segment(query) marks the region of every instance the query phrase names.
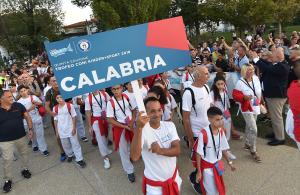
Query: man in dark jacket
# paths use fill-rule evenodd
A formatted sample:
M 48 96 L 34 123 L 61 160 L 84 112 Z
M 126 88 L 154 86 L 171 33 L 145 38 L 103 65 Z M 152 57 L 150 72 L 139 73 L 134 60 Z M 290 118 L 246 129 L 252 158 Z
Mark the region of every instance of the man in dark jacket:
M 272 140 L 267 144 L 272 146 L 281 145 L 285 143 L 284 124 L 282 115 L 283 107 L 286 102 L 287 98 L 287 90 L 289 70 L 289 66 L 285 60 L 284 53 L 282 48 L 277 48 L 273 53 L 272 59 L 272 63 L 267 62 L 259 59 L 256 53 L 251 51 L 252 57 L 255 64 L 260 70 L 262 74 L 262 80 L 264 92 L 264 96 L 266 100 L 271 118 L 273 131 L 274 133 L 266 136 Z

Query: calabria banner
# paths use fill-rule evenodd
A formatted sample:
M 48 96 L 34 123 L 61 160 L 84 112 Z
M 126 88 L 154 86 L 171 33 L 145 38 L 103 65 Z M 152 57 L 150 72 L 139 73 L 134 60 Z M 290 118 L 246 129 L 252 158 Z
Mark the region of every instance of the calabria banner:
M 87 93 L 100 89 L 142 78 L 191 64 L 191 59 L 182 16 L 143 24 L 90 35 L 74 37 L 55 42 L 45 42 L 45 46 L 60 89 L 60 92 L 64 98 L 68 98 Z

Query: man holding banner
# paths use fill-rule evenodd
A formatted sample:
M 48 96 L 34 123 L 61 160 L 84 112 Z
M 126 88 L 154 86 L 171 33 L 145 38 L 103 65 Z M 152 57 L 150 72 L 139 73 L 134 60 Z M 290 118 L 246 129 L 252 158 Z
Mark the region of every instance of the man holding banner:
M 159 100 L 154 97 L 150 97 L 145 100 L 146 111 L 148 116 L 144 116 L 141 111 L 137 121 L 137 125 L 131 146 L 131 156 L 132 160 L 137 161 L 142 156 L 145 166 L 143 182 L 143 186 L 142 187 L 144 195 L 152 195 L 156 194 L 169 195 L 179 195 L 180 188 L 182 181 L 181 177 L 179 175 L 177 167 L 177 157 L 180 153 L 180 140 L 175 126 L 173 122 L 161 121 L 163 113 Z
M 121 162 L 124 170 L 127 173 L 129 182 L 135 182 L 134 168 L 130 160 L 130 145 L 133 135 L 133 127 L 136 117 L 136 103 L 130 100 L 128 96 L 122 93 L 123 89 L 122 85 L 116 85 L 111 88 L 113 95 L 108 104 L 107 105 L 107 115 L 108 121 L 112 126 L 113 135 L 113 139 L 116 152 L 118 149 L 121 158 Z

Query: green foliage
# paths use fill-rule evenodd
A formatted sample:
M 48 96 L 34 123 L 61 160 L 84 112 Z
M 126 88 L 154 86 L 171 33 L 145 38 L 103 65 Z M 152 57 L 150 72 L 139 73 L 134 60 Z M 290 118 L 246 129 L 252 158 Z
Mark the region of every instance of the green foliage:
M 292 21 L 294 17 L 300 9 L 300 4 L 299 0 L 272 0 L 273 2 L 274 11 L 273 14 L 274 20 L 281 23 L 285 23 L 290 22 Z
M 235 27 L 238 32 L 243 32 L 244 30 L 253 31 L 257 25 L 282 22 L 286 23 L 292 21 L 299 11 L 300 0 L 227 0 L 174 0 L 171 6 L 171 10 L 170 11 L 172 16 L 182 15 L 186 24 L 188 31 L 191 36 L 199 36 L 199 29 L 204 28 L 213 33 L 213 25 L 222 21 L 223 22 L 231 24 Z
M 79 7 L 84 7 L 88 6 L 91 2 L 90 0 L 71 0 L 71 2 Z
M 43 41 L 47 39 L 51 40 L 56 39 L 60 35 L 62 14 L 61 11 L 60 1 L 56 0 L 13 0 L 15 1 L 7 0 L 2 0 L 2 10 L 0 10 L 0 44 L 4 46 L 8 51 L 14 53 L 19 59 L 23 59 L 25 56 L 30 58 L 38 53 L 38 52 L 43 46 Z
M 165 18 L 169 16 L 169 11 L 171 3 L 171 0 L 159 0 L 161 1 L 153 0 L 92 0 L 91 5 L 92 9 L 95 16 L 99 21 L 99 26 L 101 30 L 106 30 L 128 26 L 143 23 L 160 19 Z
M 254 30 L 255 26 L 261 24 L 265 24 L 272 21 L 272 14 L 274 9 L 272 0 L 242 0 L 244 1 L 236 0 L 207 0 L 212 8 L 213 6 L 215 10 L 219 10 L 216 12 L 222 13 L 222 21 L 227 22 L 233 25 L 236 29 L 240 31 L 247 30 Z

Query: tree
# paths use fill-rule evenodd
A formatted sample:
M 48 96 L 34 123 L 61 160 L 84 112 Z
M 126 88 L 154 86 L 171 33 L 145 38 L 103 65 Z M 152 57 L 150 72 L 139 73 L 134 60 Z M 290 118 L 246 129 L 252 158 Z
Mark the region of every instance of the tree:
M 262 24 L 268 23 L 272 20 L 273 4 L 272 0 L 242 0 L 244 1 L 236 0 L 208 0 L 207 2 L 209 6 L 214 8 L 215 12 L 223 14 L 219 16 L 222 21 L 227 22 L 233 25 L 240 33 L 245 30 L 254 30 L 257 25 Z
M 71 0 L 72 3 L 80 7 L 85 7 L 89 5 L 90 5 L 91 1 L 89 0 Z
M 285 23 L 291 22 L 293 20 L 297 13 L 300 9 L 300 4 L 299 0 L 273 0 L 273 4 L 274 10 L 273 15 L 275 22 L 277 22 L 278 23 L 279 33 L 281 36 L 282 28 L 282 24 Z
M 0 42 L 9 52 L 13 52 L 19 59 L 23 59 L 25 57 L 31 58 L 31 57 L 36 55 L 43 46 L 43 42 L 45 39 L 54 40 L 58 38 L 60 34 L 62 25 L 61 21 L 63 17 L 61 12 L 61 8 L 60 1 L 58 0 L 2 0 L 2 6 L 0 12 Z
M 94 15 L 99 21 L 99 29 L 106 30 L 128 26 L 147 22 L 165 18 L 169 17 L 169 11 L 171 3 L 171 0 L 159 0 L 161 1 L 153 0 L 73 0 L 72 2 L 77 5 L 83 7 L 90 4 L 92 8 Z

